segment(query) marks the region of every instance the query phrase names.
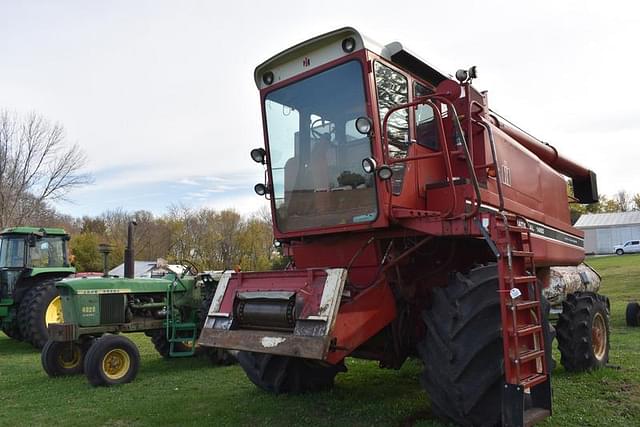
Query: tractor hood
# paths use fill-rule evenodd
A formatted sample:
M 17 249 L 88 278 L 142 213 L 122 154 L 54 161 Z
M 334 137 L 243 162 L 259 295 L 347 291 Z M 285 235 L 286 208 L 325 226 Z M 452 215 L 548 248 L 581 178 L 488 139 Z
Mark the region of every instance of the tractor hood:
M 153 293 L 166 292 L 169 286 L 175 280 L 176 276 L 171 274 L 161 278 L 138 278 L 134 279 L 120 278 L 89 277 L 65 279 L 55 285 L 62 291 L 64 290 L 69 293 L 79 295 L 100 294 L 131 293 L 132 289 L 136 293 Z

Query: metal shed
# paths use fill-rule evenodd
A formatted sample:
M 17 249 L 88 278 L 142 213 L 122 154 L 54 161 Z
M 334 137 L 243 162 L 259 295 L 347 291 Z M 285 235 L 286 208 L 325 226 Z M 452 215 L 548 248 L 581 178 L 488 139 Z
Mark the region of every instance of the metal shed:
M 604 254 L 613 253 L 613 249 L 614 245 L 621 244 L 629 240 L 640 240 L 640 211 L 625 212 L 588 214 L 582 215 L 574 225 L 585 232 L 585 251 L 589 254 Z

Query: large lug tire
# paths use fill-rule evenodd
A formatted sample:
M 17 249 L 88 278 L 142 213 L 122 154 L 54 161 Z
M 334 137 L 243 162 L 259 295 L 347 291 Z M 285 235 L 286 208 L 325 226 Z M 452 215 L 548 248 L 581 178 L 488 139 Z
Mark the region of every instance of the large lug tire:
M 610 344 L 609 339 L 610 332 L 609 327 L 609 311 L 606 297 L 590 292 L 577 292 L 567 296 L 556 327 L 558 343 L 561 356 L 561 362 L 567 371 L 576 372 L 588 371 L 605 366 L 608 361 L 608 356 Z
M 237 359 L 247 376 L 257 387 L 274 394 L 299 394 L 309 392 L 315 392 L 329 389 L 333 386 L 335 376 L 340 372 L 346 372 L 345 364 L 331 365 L 318 361 L 300 358 L 242 351 L 238 353 Z
M 94 386 L 109 386 L 131 382 L 135 379 L 139 368 L 140 358 L 138 350 L 134 343 L 126 337 L 117 335 L 110 335 L 108 334 L 94 340 L 85 357 L 84 366 L 84 371 L 90 384 Z
M 22 341 L 23 337 L 22 336 L 17 318 L 14 318 L 12 321 L 8 322 L 5 321 L 2 325 L 2 330 L 8 337 L 18 341 Z M 16 310 L 16 313 L 19 309 L 19 306 Z
M 438 417 L 465 426 L 491 426 L 499 424 L 501 419 L 501 392 L 504 376 L 500 302 L 498 291 L 498 273 L 495 264 L 474 268 L 467 274 L 457 273 L 451 277 L 448 287 L 433 289 L 432 305 L 423 311 L 422 317 L 426 327 L 426 336 L 418 345 L 418 351 L 425 368 L 420 380 L 430 397 L 432 412 Z
M 42 350 L 41 357 L 41 362 L 44 369 L 48 376 L 52 377 L 74 375 L 82 373 L 84 368 L 84 358 L 85 350 L 82 345 L 76 342 L 60 342 L 48 340 Z
M 236 358 L 228 351 L 224 349 L 200 346 L 198 348 L 198 353 L 208 358 L 212 364 L 224 366 L 236 363 Z M 215 295 L 216 287 L 212 287 L 207 290 L 205 298 L 203 300 L 198 314 L 199 318 L 199 334 L 204 327 L 211 304 Z
M 37 348 L 42 348 L 46 343 L 48 339 L 48 333 L 47 328 L 49 323 L 63 323 L 63 319 L 61 299 L 53 281 L 49 281 L 35 287 L 26 294 L 20 306 L 18 313 L 18 320 L 23 338 Z
M 159 329 L 157 330 L 153 330 L 150 334 L 151 340 L 157 352 L 164 358 L 170 358 L 170 343 L 166 336 L 166 329 Z M 174 343 L 174 351 L 179 352 L 185 352 L 190 350 L 190 346 L 186 344 L 178 342 L 179 343 Z
M 637 302 L 631 302 L 627 305 L 626 312 L 626 322 L 627 326 L 634 327 L 640 326 L 640 304 Z

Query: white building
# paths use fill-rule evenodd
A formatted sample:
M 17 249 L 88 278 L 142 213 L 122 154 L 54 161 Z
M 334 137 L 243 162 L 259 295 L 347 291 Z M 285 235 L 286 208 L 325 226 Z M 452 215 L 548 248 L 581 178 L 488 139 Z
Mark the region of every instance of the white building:
M 627 241 L 632 240 L 640 240 L 640 211 L 625 212 L 589 214 L 582 215 L 574 226 L 584 231 L 585 235 L 584 243 L 586 253 L 591 254 L 604 254 L 613 253 L 613 247 L 619 244 L 623 244 Z

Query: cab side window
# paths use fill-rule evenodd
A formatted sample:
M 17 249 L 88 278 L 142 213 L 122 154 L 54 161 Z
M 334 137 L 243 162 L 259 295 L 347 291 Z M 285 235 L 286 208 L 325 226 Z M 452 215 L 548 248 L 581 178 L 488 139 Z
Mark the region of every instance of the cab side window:
M 437 124 L 436 124 L 434 111 L 432 107 L 428 105 L 424 104 L 417 106 L 415 114 L 416 128 L 416 142 L 420 145 L 433 149 L 438 149 L 439 145 Z M 414 86 L 414 98 L 423 97 L 431 94 L 434 92 L 425 86 L 415 81 Z

